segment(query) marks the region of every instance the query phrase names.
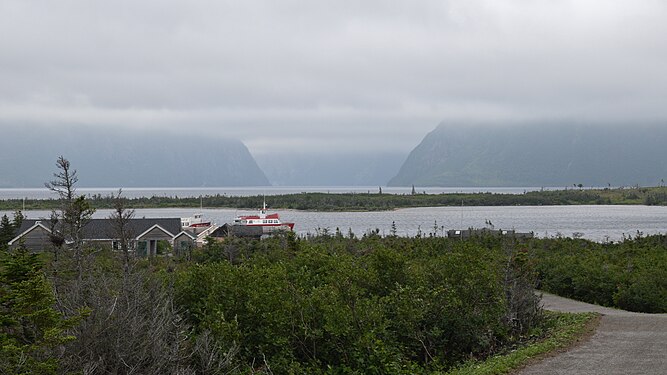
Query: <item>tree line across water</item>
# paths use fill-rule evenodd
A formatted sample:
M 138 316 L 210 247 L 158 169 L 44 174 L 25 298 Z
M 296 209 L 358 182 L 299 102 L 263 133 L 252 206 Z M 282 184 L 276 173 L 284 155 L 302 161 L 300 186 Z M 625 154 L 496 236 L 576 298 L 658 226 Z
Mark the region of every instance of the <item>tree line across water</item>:
M 651 187 L 584 189 L 576 187 L 564 190 L 529 191 L 522 194 L 490 193 L 396 194 L 370 193 L 305 193 L 278 195 L 272 195 L 268 198 L 271 208 L 325 211 L 373 211 L 412 207 L 465 206 L 518 206 L 567 205 L 667 205 L 667 187 Z M 186 207 L 228 208 L 253 209 L 261 207 L 265 199 L 262 195 L 250 196 L 230 196 L 217 194 L 198 197 L 159 196 L 128 198 L 128 205 L 135 208 L 163 208 Z M 59 199 L 0 199 L 0 210 L 12 211 L 25 207 L 26 210 L 53 209 L 59 206 Z M 113 195 L 106 196 L 96 194 L 86 197 L 93 208 L 100 209 L 113 208 L 114 200 Z

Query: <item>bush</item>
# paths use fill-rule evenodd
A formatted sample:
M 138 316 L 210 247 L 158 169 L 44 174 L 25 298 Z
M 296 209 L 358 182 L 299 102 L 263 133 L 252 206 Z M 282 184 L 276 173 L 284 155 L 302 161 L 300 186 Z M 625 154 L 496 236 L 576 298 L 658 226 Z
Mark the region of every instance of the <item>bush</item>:
M 238 366 L 248 369 L 265 366 L 275 373 L 411 373 L 448 368 L 473 355 L 482 357 L 491 354 L 538 323 L 538 301 L 532 293 L 532 272 L 525 270 L 529 265 L 524 255 L 517 257 L 511 245 L 503 250 L 499 241 L 490 249 L 477 242 L 450 241 L 442 238 L 412 239 L 392 237 L 367 236 L 360 240 L 327 235 L 305 240 L 278 238 L 260 242 L 234 243 L 240 256 L 233 264 L 221 257 L 207 257 L 211 261 L 179 272 L 175 286 L 177 303 L 186 311 L 186 318 L 198 331 L 208 331 L 223 345 L 238 344 Z M 528 286 L 532 299 L 517 298 L 518 285 Z M 528 320 L 524 311 L 534 312 Z
M 652 313 L 667 313 L 667 249 L 665 236 L 658 235 L 645 238 L 639 236 L 634 239 L 627 239 L 619 243 L 601 244 L 584 240 L 558 239 L 545 239 L 533 241 L 533 255 L 537 262 L 539 282 L 542 289 L 563 296 L 605 306 L 616 307 L 632 311 Z

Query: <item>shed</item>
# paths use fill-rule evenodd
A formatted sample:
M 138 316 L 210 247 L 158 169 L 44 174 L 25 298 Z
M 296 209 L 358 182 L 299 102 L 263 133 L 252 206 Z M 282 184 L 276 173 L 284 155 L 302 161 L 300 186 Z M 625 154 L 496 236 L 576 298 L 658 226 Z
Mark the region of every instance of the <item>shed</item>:
M 15 248 L 21 243 L 28 249 L 32 251 L 41 251 L 51 245 L 51 239 L 52 231 L 40 221 L 34 220 L 32 221 L 24 220 L 15 238 L 12 239 L 8 244 L 10 248 Z
M 174 236 L 172 240 L 173 246 L 173 250 L 175 255 L 181 255 L 189 253 L 195 246 L 196 237 L 186 231 L 182 231 Z

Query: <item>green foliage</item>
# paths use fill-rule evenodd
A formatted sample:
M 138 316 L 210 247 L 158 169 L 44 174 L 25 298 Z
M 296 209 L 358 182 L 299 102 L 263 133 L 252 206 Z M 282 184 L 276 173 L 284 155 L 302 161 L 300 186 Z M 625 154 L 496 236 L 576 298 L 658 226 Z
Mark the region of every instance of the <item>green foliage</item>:
M 532 288 L 538 280 L 543 289 L 590 302 L 655 313 L 665 309 L 666 236 L 639 237 L 614 244 L 600 244 L 578 239 L 533 239 L 521 242 L 501 237 L 482 236 L 463 241 L 437 237 L 408 238 L 367 233 L 360 239 L 337 232 L 301 239 L 290 233 L 261 241 L 238 239 L 210 243 L 192 254 L 192 259 L 158 258 L 151 262 L 138 260 L 125 270 L 119 257 L 109 251 L 96 252 L 82 279 L 59 272 L 59 303 L 70 316 L 81 306 L 91 307 L 90 315 L 69 331 L 79 338 L 74 341 L 63 332 L 70 325 L 53 307 L 53 298 L 37 257 L 20 251 L 3 258 L 3 275 L 25 275 L 32 282 L 18 284 L 15 277 L 3 276 L 2 297 L 22 302 L 6 285 L 19 285 L 25 290 L 35 290 L 29 306 L 41 312 L 21 315 L 2 302 L 3 321 L 11 322 L 3 332 L 3 362 L 10 366 L 20 360 L 33 372 L 78 371 L 92 368 L 122 371 L 121 360 L 133 369 L 146 373 L 168 372 L 177 368 L 189 373 L 393 374 L 440 373 L 460 368 L 461 364 L 493 357 L 496 365 L 474 364 L 488 373 L 498 373 L 557 344 L 543 345 L 541 339 L 554 333 L 551 314 L 545 321 Z M 16 315 L 38 328 L 17 330 Z M 528 351 L 512 350 L 527 342 L 533 343 Z M 517 354 L 509 359 L 496 359 L 511 350 Z M 28 345 L 25 337 L 41 337 Z M 29 336 L 24 332 L 44 332 Z
M 653 313 L 667 313 L 667 237 L 659 235 L 644 238 L 640 236 L 617 243 L 602 244 L 584 240 L 560 239 L 547 239 L 533 241 L 533 255 L 538 263 L 539 280 L 543 290 L 587 302 L 634 311 Z
M 472 358 L 481 359 L 503 353 L 525 340 L 537 342 L 533 348 L 493 366 L 489 373 L 499 373 L 536 354 L 561 346 L 561 333 L 556 334 L 556 341 L 535 341 L 553 333 L 552 324 L 573 324 L 580 328 L 582 320 L 572 321 L 566 317 L 550 318 L 544 321 L 533 288 L 535 280 L 546 290 L 585 301 L 637 311 L 664 312 L 667 286 L 667 239 L 663 236 L 629 239 L 617 244 L 601 244 L 578 239 L 533 239 L 519 243 L 498 237 L 480 237 L 464 241 L 433 237 L 407 238 L 370 234 L 359 239 L 327 234 L 306 239 L 281 237 L 260 241 L 235 240 L 225 243 L 212 243 L 196 256 L 201 264 L 179 271 L 175 284 L 176 303 L 184 309 L 186 319 L 200 332 L 211 332 L 223 350 L 239 349 L 234 363 L 242 369 L 270 369 L 277 373 L 383 373 L 391 374 L 440 372 L 449 370 Z M 573 337 L 574 331 L 570 329 L 565 337 Z
M 59 365 L 54 349 L 75 338 L 66 334 L 66 330 L 76 324 L 78 318 L 66 319 L 54 308 L 55 300 L 51 286 L 42 272 L 42 262 L 38 255 L 29 253 L 26 249 L 21 247 L 11 252 L 3 252 L 0 257 L 0 373 L 15 374 L 51 374 L 57 371 Z
M 200 332 L 211 332 L 226 351 L 238 344 L 238 361 L 241 368 L 268 366 L 274 373 L 388 374 L 411 374 L 448 368 L 471 356 L 487 356 L 520 336 L 515 326 L 508 318 L 507 291 L 503 284 L 509 257 L 497 241 L 489 248 L 480 243 L 453 241 L 441 238 L 416 239 L 370 236 L 361 239 L 327 236 L 296 240 L 288 236 L 264 241 L 234 242 L 230 244 L 209 244 L 200 256 L 204 263 L 179 272 L 175 283 L 176 301 L 183 309 L 186 318 Z M 230 260 L 224 246 L 235 248 L 237 256 Z M 514 262 L 510 256 L 509 266 L 521 268 L 527 265 Z
M 6 248 L 9 241 L 13 240 L 15 233 L 15 229 L 7 216 L 8 215 L 3 215 L 0 221 L 0 249 Z
M 12 240 L 15 236 L 17 231 L 20 227 L 22 223 L 24 216 L 19 210 L 14 213 L 14 217 L 11 222 L 7 216 L 8 215 L 3 215 L 0 219 L 0 250 L 7 248 L 8 242 Z

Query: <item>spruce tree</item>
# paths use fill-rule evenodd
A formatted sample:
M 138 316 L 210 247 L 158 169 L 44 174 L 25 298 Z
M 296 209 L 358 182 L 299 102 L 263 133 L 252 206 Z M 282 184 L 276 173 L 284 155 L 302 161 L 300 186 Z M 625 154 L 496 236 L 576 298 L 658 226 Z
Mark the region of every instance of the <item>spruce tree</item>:
M 21 246 L 13 251 L 0 253 L 0 344 L 0 374 L 52 374 L 57 372 L 59 365 L 55 349 L 74 338 L 65 332 L 78 322 L 78 318 L 66 319 L 55 309 L 55 299 L 52 288 L 42 270 L 43 265 L 38 254 L 31 254 L 25 247 Z
M 15 233 L 14 227 L 12 223 L 9 219 L 5 213 L 0 220 L 0 250 L 6 247 L 9 241 L 11 241 L 14 237 L 14 231 Z

